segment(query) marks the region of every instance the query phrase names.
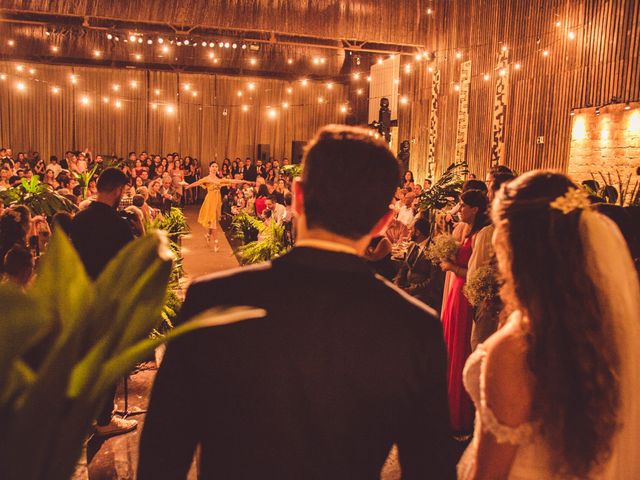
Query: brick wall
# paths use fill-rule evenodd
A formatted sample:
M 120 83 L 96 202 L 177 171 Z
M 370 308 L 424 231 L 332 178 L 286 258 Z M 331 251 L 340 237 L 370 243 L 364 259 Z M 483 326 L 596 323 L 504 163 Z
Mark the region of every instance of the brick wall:
M 596 115 L 596 108 L 576 110 L 572 120 L 572 137 L 568 173 L 576 182 L 591 178 L 592 172 L 602 187 L 604 182 L 598 173 L 611 174 L 614 186 L 618 184 L 616 172 L 619 172 L 624 181 L 632 174 L 631 186 L 640 178 L 636 173 L 636 169 L 640 166 L 640 103 L 630 103 L 628 111 L 624 104 L 614 105 L 600 108 L 600 115 Z

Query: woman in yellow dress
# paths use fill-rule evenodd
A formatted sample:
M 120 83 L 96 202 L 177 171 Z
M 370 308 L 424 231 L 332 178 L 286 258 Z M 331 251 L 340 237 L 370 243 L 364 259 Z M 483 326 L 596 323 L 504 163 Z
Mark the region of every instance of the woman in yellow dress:
M 222 199 L 221 198 L 220 188 L 226 185 L 248 183 L 254 183 L 241 180 L 222 179 L 217 176 L 218 170 L 218 163 L 212 162 L 208 176 L 205 177 L 186 186 L 186 190 L 200 185 L 208 191 L 201 207 L 198 217 L 198 223 L 207 229 L 206 239 L 208 244 L 213 236 L 214 242 L 214 246 L 216 253 L 218 250 L 218 239 L 216 238 L 217 226 L 221 216 Z

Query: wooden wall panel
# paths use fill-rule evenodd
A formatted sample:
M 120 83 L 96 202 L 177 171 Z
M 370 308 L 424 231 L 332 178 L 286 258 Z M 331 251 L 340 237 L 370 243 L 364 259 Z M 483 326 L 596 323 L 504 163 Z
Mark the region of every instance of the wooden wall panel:
M 429 64 L 441 70 L 441 97 L 439 101 L 439 123 L 436 153 L 439 172 L 454 159 L 458 98 L 453 86 L 459 79 L 461 61 L 471 60 L 473 76 L 471 86 L 467 156 L 471 170 L 481 178 L 486 174 L 490 161 L 493 91 L 496 75 L 495 67 L 500 47 L 509 47 L 510 73 L 504 162 L 521 172 L 537 168 L 546 168 L 566 171 L 571 137 L 571 109 L 640 100 L 640 3 L 636 0 L 541 0 L 533 2 L 522 0 L 449 0 L 438 2 L 435 10 L 434 29 L 424 33 L 425 48 L 437 57 L 421 67 L 426 78 L 401 83 L 401 94 L 408 95 L 412 101 L 399 121 L 401 139 L 412 139 L 412 168 L 418 172 L 425 171 L 422 163 L 426 161 L 428 134 L 424 129 L 427 119 L 431 80 L 424 71 Z M 486 82 L 482 76 L 486 71 L 492 78 Z M 536 138 L 543 136 L 544 144 L 536 144 Z M 462 59 L 455 59 L 456 51 L 462 52 Z M 575 39 L 569 39 L 568 31 L 575 32 Z M 521 63 L 522 69 L 515 70 L 514 63 Z M 550 50 L 547 58 L 541 53 L 546 49 Z

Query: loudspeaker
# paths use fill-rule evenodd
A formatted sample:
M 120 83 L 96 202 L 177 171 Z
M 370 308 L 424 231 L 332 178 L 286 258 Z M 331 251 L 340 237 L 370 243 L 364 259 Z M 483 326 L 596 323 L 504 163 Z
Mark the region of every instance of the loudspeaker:
M 305 141 L 292 141 L 291 156 L 291 160 L 292 164 L 300 164 L 303 156 L 304 148 L 308 142 Z
M 263 161 L 263 164 L 267 162 L 269 160 L 270 156 L 270 145 L 268 144 L 258 144 L 257 149 L 257 153 L 256 160 L 259 159 Z

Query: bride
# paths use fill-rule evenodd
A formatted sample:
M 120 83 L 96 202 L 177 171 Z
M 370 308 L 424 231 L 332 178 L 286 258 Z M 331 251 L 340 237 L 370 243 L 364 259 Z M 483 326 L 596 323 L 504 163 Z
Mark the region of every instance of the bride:
M 609 219 L 591 210 L 585 194 L 564 175 L 537 171 L 523 175 L 503 188 L 493 203 L 494 243 L 503 285 L 502 296 L 512 314 L 502 327 L 470 356 L 465 367 L 464 382 L 477 408 L 474 439 L 458 464 L 458 478 L 463 479 L 594 479 L 619 480 L 640 479 L 640 289 L 636 272 L 621 233 Z

